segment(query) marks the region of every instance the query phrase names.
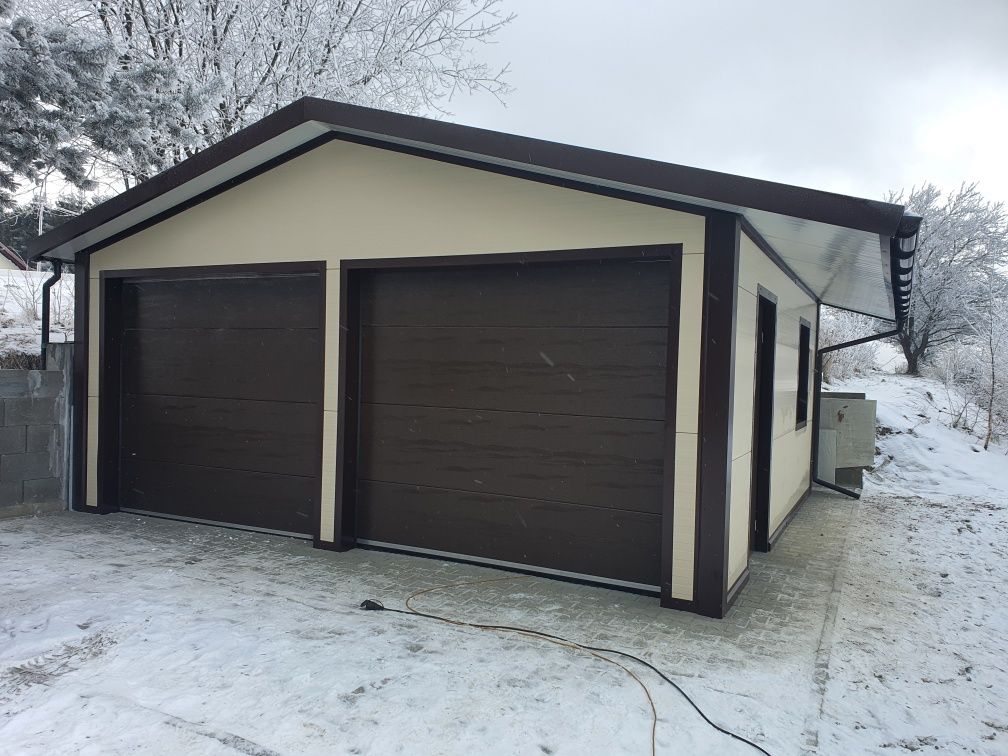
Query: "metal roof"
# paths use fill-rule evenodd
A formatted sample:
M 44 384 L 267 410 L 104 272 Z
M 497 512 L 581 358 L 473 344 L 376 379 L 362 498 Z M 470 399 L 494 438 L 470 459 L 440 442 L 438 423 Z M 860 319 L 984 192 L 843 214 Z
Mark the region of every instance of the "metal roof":
M 330 139 L 343 139 L 569 187 L 699 213 L 716 210 L 740 214 L 746 225 L 820 302 L 884 318 L 901 320 L 909 301 L 916 235 L 921 219 L 905 212 L 902 206 L 674 164 L 594 150 L 314 98 L 302 98 L 181 163 L 74 218 L 31 242 L 30 256 L 72 261 L 76 252 L 93 251 L 224 190 L 296 154 Z

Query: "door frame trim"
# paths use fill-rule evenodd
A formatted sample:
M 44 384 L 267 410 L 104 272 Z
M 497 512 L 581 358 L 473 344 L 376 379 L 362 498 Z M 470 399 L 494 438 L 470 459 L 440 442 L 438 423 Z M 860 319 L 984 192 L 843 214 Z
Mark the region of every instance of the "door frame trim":
M 336 489 L 334 507 L 334 542 L 319 544 L 324 548 L 342 551 L 356 547 L 356 514 L 357 504 L 356 467 L 359 456 L 360 418 L 360 273 L 392 269 L 418 269 L 597 261 L 664 260 L 671 262 L 666 385 L 664 460 L 660 538 L 660 568 L 662 605 L 685 609 L 692 603 L 671 598 L 671 582 L 673 558 L 676 393 L 678 384 L 678 352 L 680 317 L 681 273 L 683 244 L 669 244 L 507 253 L 472 254 L 372 259 L 345 259 L 340 261 L 338 391 L 336 456 Z M 529 565 L 529 572 L 549 575 L 548 571 Z
M 756 348 L 754 378 L 754 411 L 753 415 L 749 529 L 750 539 L 750 551 L 768 552 L 770 548 L 770 498 L 772 494 L 772 466 L 767 470 L 765 506 L 760 505 L 759 489 L 761 482 L 758 457 L 765 447 L 770 466 L 772 465 L 773 443 L 773 426 L 775 407 L 774 379 L 777 357 L 777 347 L 778 297 L 768 289 L 759 284 L 757 293 L 756 314 Z M 764 303 L 771 305 L 774 312 L 773 339 L 770 345 L 769 365 L 763 365 L 764 355 L 761 350 L 759 338 L 764 324 L 762 314 Z M 760 428 L 761 414 L 769 411 L 769 429 Z M 766 377 L 760 373 L 769 371 L 769 388 L 763 384 Z M 769 408 L 764 408 L 762 398 L 769 394 Z
M 318 456 L 315 467 L 319 488 L 313 511 L 313 540 L 318 540 L 320 534 L 324 445 L 323 437 L 325 368 L 325 345 L 326 263 L 322 261 L 290 262 L 104 270 L 99 273 L 98 354 L 98 386 L 97 483 L 97 511 L 104 513 L 121 511 L 119 507 L 121 399 L 120 387 L 121 357 L 120 333 L 122 328 L 121 293 L 123 284 L 147 280 L 172 280 L 255 277 L 288 274 L 308 274 L 318 278 L 318 324 L 321 346 L 318 356 L 316 390 L 311 399 L 318 407 L 315 433 Z M 85 449 L 81 487 L 86 493 L 87 453 Z M 95 507 L 79 507 L 87 511 Z M 85 287 L 90 289 L 90 280 Z

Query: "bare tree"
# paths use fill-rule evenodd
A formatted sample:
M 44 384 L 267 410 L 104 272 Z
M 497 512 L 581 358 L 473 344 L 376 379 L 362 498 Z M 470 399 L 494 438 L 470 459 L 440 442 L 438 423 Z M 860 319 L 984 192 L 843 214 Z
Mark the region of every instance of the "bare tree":
M 971 332 L 971 325 L 964 316 L 964 307 L 971 307 L 983 298 L 983 282 L 988 271 L 1000 269 L 1008 260 L 1008 221 L 1003 204 L 990 202 L 981 195 L 975 184 L 965 184 L 945 198 L 935 186 L 927 184 L 912 190 L 905 202 L 909 210 L 924 217 L 918 244 L 913 298 L 908 315 L 901 329 L 899 340 L 907 361 L 907 373 L 919 375 L 921 364 L 931 351 L 952 343 Z M 903 194 L 891 194 L 892 201 L 903 201 Z
M 175 128 L 185 139 L 164 135 L 149 146 L 161 159 L 149 158 L 138 167 L 126 161 L 113 167 L 126 183 L 145 179 L 144 168 L 177 162 L 301 96 L 310 95 L 402 112 L 444 112 L 445 105 L 457 91 L 483 91 L 501 99 L 508 91 L 505 68 L 495 69 L 479 59 L 475 48 L 490 41 L 514 17 L 501 11 L 500 0 L 26 0 L 40 15 L 111 41 L 123 72 L 146 66 L 151 72 L 140 86 L 128 84 L 140 93 L 163 86 L 212 100 L 210 108 L 195 107 L 179 112 Z M 169 70 L 179 78 L 170 80 L 160 74 Z M 129 111 L 115 117 L 128 120 Z

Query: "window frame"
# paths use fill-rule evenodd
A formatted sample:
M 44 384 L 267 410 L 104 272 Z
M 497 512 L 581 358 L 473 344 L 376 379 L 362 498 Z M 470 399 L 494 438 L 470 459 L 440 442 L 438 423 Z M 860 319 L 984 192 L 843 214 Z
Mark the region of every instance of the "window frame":
M 799 430 L 807 426 L 809 417 L 809 412 L 811 385 L 811 341 L 812 329 L 811 322 L 804 318 L 799 318 L 798 360 L 798 386 L 796 400 L 796 424 L 795 429 Z

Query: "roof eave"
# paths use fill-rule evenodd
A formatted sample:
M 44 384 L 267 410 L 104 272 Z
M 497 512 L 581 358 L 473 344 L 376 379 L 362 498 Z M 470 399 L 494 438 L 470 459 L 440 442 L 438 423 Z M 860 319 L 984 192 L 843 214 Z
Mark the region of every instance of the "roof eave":
M 123 214 L 135 211 L 162 194 L 172 191 L 264 143 L 309 122 L 315 122 L 334 132 L 432 151 L 495 165 L 511 165 L 536 174 L 573 176 L 582 181 L 620 187 L 652 196 L 667 195 L 702 207 L 749 208 L 891 236 L 898 234 L 903 218 L 902 206 L 717 172 L 551 142 L 313 98 L 302 98 L 141 184 L 101 204 L 29 243 L 30 258 L 42 257 L 79 236 Z

